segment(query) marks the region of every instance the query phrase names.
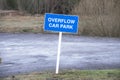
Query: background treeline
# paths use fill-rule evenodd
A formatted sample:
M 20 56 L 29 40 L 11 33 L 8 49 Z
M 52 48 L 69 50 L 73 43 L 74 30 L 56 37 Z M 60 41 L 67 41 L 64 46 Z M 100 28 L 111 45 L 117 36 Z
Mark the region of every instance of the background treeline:
M 5 10 L 11 10 L 9 9 L 15 10 L 13 9 L 23 11 L 27 13 L 35 14 L 39 14 L 39 13 L 41 14 L 42 12 L 42 14 L 46 12 L 58 13 L 62 13 L 66 14 L 70 13 L 75 4 L 79 2 L 77 1 L 81 1 L 79 0 L 0 0 L 0 9 Z
M 37 14 L 44 14 L 46 12 L 55 13 L 68 14 L 72 14 L 79 15 L 80 19 L 79 24 L 79 34 L 82 35 L 103 36 L 116 37 L 120 37 L 120 0 L 0 0 L 0 9 L 5 10 L 10 10 L 10 9 L 14 10 L 18 10 L 26 13 Z

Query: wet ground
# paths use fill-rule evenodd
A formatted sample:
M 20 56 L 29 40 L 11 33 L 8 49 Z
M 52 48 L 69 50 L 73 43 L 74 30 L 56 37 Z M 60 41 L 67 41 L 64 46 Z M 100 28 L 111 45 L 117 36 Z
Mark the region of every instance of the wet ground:
M 56 60 L 58 41 L 58 35 L 52 34 L 16 34 L 0 33 L 0 57 L 2 58 L 2 62 L 0 65 L 0 77 L 8 76 L 10 75 L 26 73 L 33 72 L 39 72 L 47 70 L 51 70 L 55 71 Z M 120 38 L 110 38 L 90 37 L 78 36 L 68 35 L 63 35 L 61 52 L 60 69 L 60 70 L 67 69 L 120 69 Z

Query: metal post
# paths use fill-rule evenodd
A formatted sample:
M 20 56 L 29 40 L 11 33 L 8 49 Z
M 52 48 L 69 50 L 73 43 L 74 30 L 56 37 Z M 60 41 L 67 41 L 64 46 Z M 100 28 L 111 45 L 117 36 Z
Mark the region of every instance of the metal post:
M 61 47 L 62 36 L 62 32 L 59 32 L 59 37 L 58 50 L 57 58 L 56 67 L 56 74 L 60 73 L 59 72 L 59 67 L 60 59 Z

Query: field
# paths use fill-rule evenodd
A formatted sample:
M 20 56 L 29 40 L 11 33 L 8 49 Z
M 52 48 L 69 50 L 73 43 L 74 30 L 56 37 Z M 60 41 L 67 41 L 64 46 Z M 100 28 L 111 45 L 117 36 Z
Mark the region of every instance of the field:
M 5 17 L 1 17 L 0 20 L 0 32 L 14 33 L 29 32 L 35 33 L 39 33 L 43 32 L 43 16 L 38 17 L 32 16 L 3 16 Z
M 73 70 L 69 71 L 65 71 L 59 72 L 61 73 L 57 75 L 52 73 L 52 72 L 37 73 L 34 73 L 22 75 L 18 75 L 4 78 L 0 78 L 0 80 L 120 80 L 120 70 Z
M 112 37 L 118 37 L 120 36 L 119 29 L 120 31 L 120 27 L 118 26 L 111 26 L 114 25 L 111 21 L 113 21 L 112 19 L 114 18 L 107 16 L 108 17 L 104 16 L 97 17 L 91 16 L 79 16 L 80 20 L 79 21 L 78 35 L 96 36 Z M 25 32 L 30 33 L 44 33 L 43 29 L 44 21 L 44 15 L 36 16 L 21 16 L 17 15 L 19 16 L 5 16 L 0 18 L 0 32 L 15 33 L 23 33 Z M 107 24 L 103 26 L 102 23 L 105 24 Z M 106 21 L 103 21 L 104 20 Z

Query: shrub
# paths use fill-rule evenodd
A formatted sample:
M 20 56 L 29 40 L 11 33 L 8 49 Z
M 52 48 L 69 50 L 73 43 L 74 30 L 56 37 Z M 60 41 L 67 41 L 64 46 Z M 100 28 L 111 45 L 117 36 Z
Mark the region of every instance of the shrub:
M 80 17 L 79 32 L 79 34 L 89 35 L 98 36 L 103 36 L 116 37 L 120 37 L 120 7 L 119 3 L 120 5 L 120 0 L 81 0 L 79 4 L 79 5 L 76 6 L 73 11 L 73 14 L 79 15 Z

